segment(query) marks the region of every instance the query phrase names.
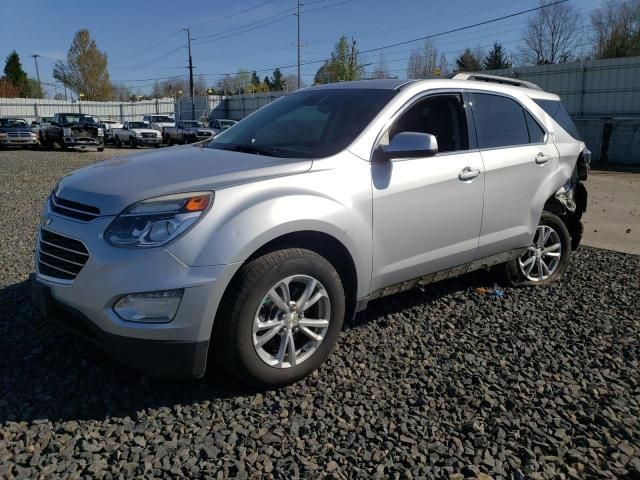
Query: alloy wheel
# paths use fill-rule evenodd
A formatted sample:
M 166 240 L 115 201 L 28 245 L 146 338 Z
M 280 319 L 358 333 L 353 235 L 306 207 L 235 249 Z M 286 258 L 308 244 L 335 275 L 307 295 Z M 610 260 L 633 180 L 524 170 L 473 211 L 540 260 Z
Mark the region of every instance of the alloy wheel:
M 518 259 L 518 265 L 523 275 L 529 280 L 535 282 L 540 282 L 545 280 L 552 276 L 558 268 L 562 255 L 562 245 L 559 234 L 551 227 L 547 225 L 538 225 L 532 245 L 528 247 L 526 252 Z
M 293 275 L 282 280 L 271 287 L 260 303 L 254 317 L 252 333 L 253 345 L 258 355 L 265 364 L 276 368 L 292 368 L 310 358 L 323 341 L 328 330 L 331 314 L 331 304 L 327 291 L 320 281 L 308 275 Z

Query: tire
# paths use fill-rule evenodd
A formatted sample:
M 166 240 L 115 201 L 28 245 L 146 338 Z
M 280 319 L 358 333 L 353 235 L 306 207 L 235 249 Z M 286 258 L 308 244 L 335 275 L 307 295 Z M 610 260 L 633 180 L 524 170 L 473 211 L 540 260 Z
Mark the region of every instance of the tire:
M 117 148 L 122 148 L 122 142 L 117 135 L 115 138 L 115 143 Z
M 97 150 L 98 152 L 102 152 L 104 151 L 104 147 L 98 147 Z
M 236 379 L 252 387 L 266 388 L 283 386 L 300 380 L 319 367 L 331 352 L 341 331 L 345 313 L 345 298 L 341 279 L 333 266 L 323 257 L 309 250 L 294 248 L 268 253 L 249 262 L 241 268 L 230 287 L 230 295 L 226 299 L 227 308 L 218 316 L 220 322 L 216 329 L 215 340 L 220 360 Z M 288 317 L 269 293 L 274 291 L 280 300 L 286 300 L 281 281 L 289 279 L 290 295 L 289 300 L 299 300 L 306 291 L 310 292 L 309 299 L 319 298 L 305 310 L 290 305 Z M 290 340 L 294 339 L 294 349 L 299 349 L 300 354 L 290 354 Z M 257 327 L 257 317 L 273 325 Z M 261 347 L 255 344 L 261 340 L 265 343 Z
M 172 137 L 170 135 L 166 135 L 165 140 L 166 142 L 169 147 L 173 146 L 173 144 Z
M 130 136 L 129 139 L 129 147 L 132 148 L 137 148 L 137 143 L 135 139 L 135 138 Z
M 506 272 L 509 283 L 514 286 L 529 285 L 549 285 L 561 279 L 567 269 L 571 254 L 571 238 L 566 226 L 562 220 L 554 214 L 544 211 L 542 215 L 532 243 L 521 257 L 510 261 L 506 265 Z M 542 237 L 542 245 L 539 243 Z

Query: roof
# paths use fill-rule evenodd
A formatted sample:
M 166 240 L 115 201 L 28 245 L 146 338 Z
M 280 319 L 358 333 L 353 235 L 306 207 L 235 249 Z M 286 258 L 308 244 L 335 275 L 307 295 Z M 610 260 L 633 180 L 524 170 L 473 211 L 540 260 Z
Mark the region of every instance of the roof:
M 370 80 L 358 80 L 354 81 L 331 83 L 318 85 L 308 88 L 319 89 L 370 89 L 391 90 L 395 90 L 412 81 L 413 80 L 389 79 L 372 79 Z

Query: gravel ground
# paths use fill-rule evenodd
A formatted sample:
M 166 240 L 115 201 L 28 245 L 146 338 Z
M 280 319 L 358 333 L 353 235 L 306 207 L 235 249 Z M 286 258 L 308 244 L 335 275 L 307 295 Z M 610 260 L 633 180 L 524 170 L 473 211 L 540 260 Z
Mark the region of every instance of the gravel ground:
M 640 320 L 638 313 L 640 257 L 587 248 L 575 253 L 564 282 L 551 288 L 505 288 L 502 297 L 495 294 L 491 275 L 479 273 L 376 301 L 342 336 L 334 354 L 313 377 L 280 391 L 246 392 L 216 373 L 203 381 L 177 382 L 145 378 L 37 316 L 30 303 L 26 278 L 32 270 L 33 241 L 40 205 L 58 176 L 90 161 L 110 155 L 90 153 L 0 152 L 0 250 L 0 478 L 125 478 L 143 475 L 158 478 L 443 478 L 640 478 Z

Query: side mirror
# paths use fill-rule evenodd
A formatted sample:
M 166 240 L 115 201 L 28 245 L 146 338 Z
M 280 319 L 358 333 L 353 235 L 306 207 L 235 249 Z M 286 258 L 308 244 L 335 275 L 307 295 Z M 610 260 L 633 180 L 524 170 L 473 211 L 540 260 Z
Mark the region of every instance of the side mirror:
M 438 146 L 436 137 L 430 134 L 415 132 L 401 132 L 394 136 L 389 145 L 378 147 L 376 154 L 380 159 L 389 160 L 396 158 L 418 158 L 435 156 L 438 152 Z

